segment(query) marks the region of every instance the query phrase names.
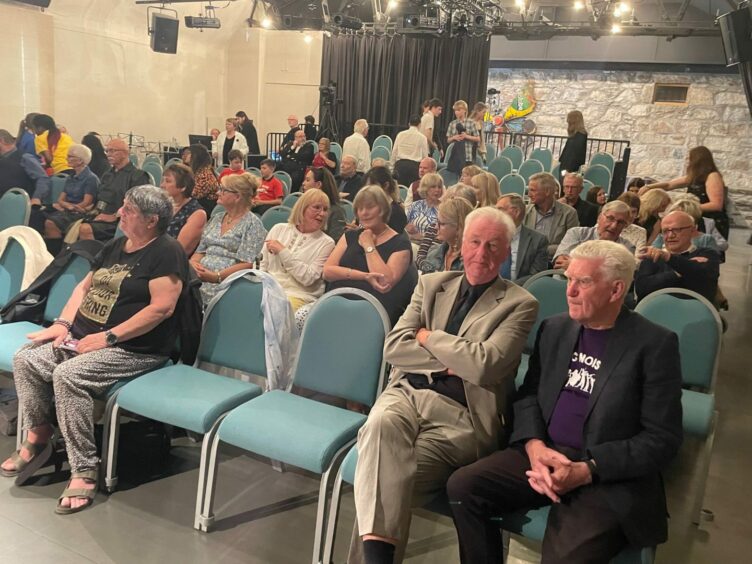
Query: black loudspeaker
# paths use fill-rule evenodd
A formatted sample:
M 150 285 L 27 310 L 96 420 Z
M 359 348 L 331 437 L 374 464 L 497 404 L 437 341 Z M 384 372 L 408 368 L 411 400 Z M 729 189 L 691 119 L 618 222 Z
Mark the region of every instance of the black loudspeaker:
M 151 49 L 156 52 L 163 53 L 175 54 L 177 50 L 177 46 L 179 22 L 176 18 L 157 13 L 152 13 L 151 20 Z
M 51 2 L 51 0 L 16 0 L 17 2 L 31 5 L 36 6 L 43 8 L 48 8 Z
M 730 66 L 744 62 L 752 61 L 752 20 L 749 9 L 745 8 L 727 13 L 719 17 L 717 21 L 720 28 L 727 66 Z

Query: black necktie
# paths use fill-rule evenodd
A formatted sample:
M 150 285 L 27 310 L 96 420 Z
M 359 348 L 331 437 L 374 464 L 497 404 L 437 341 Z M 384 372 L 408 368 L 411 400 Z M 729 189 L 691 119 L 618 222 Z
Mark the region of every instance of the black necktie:
M 457 335 L 466 316 L 482 293 L 487 288 L 484 286 L 480 287 L 470 286 L 461 301 L 454 314 L 449 321 L 445 330 L 448 334 Z

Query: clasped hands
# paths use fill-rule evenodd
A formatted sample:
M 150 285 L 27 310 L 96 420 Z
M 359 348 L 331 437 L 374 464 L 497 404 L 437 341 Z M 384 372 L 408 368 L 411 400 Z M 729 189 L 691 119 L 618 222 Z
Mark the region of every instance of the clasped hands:
M 573 462 L 561 453 L 546 446 L 544 442 L 538 439 L 532 439 L 526 443 L 525 448 L 531 464 L 531 470 L 527 471 L 528 482 L 532 489 L 538 493 L 546 496 L 555 503 L 560 503 L 560 496 L 581 486 L 592 482 L 592 476 L 588 467 L 584 462 Z

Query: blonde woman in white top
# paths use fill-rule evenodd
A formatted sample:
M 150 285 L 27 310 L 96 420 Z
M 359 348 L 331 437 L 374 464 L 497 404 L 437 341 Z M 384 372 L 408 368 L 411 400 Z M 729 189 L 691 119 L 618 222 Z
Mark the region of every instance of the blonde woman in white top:
M 326 194 L 320 190 L 308 190 L 297 201 L 290 215 L 288 223 L 277 224 L 269 231 L 262 250 L 261 270 L 271 273 L 284 289 L 295 311 L 303 305 L 313 302 L 324 293 L 323 267 L 327 259 L 335 247 L 335 242 L 321 230 L 326 227 L 330 203 Z

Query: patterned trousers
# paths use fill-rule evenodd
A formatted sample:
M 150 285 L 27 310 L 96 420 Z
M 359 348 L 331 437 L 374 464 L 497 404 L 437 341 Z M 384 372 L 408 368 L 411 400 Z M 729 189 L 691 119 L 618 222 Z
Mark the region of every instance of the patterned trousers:
M 94 398 L 102 397 L 118 380 L 141 375 L 165 363 L 165 357 L 127 352 L 117 346 L 79 355 L 61 348 L 53 348 L 52 343 L 39 344 L 28 344 L 18 351 L 13 360 L 15 384 L 24 415 L 23 428 L 29 429 L 50 423 L 53 419 L 53 409 L 57 410 L 57 419 L 65 442 L 71 470 L 77 472 L 95 469 L 98 461 L 94 433 Z

